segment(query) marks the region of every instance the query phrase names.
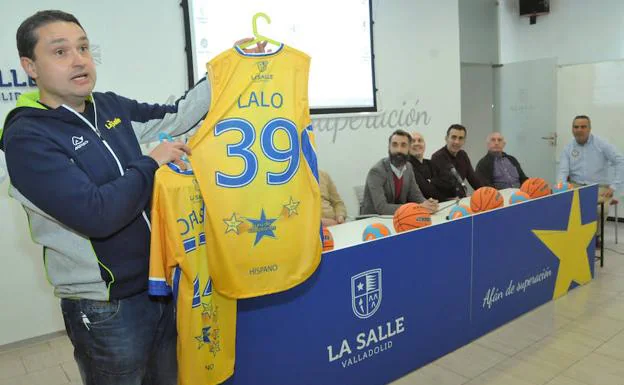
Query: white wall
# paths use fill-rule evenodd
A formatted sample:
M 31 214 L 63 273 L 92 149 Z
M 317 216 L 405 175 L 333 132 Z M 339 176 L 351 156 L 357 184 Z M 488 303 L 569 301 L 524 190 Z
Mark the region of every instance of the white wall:
M 18 81 L 26 81 L 26 75 L 21 71 L 15 45 L 15 33 L 22 20 L 39 10 L 51 7 L 73 13 L 86 30 L 94 49 L 94 55 L 99 63 L 97 67 L 98 80 L 96 90 L 101 91 L 113 90 L 123 95 L 145 101 L 164 102 L 172 95 L 179 95 L 185 90 L 187 85 L 182 12 L 177 0 L 150 1 L 146 0 L 110 0 L 103 2 L 92 0 L 83 1 L 57 0 L 53 4 L 45 0 L 30 0 L 26 2 L 12 2 L 2 7 L 3 14 L 2 33 L 0 37 L 0 67 L 5 85 L 10 79 L 10 69 L 19 70 Z M 0 185 L 0 254 L 3 267 L 0 272 L 0 345 L 64 329 L 57 299 L 53 295 L 44 273 L 41 247 L 34 245 L 30 239 L 26 217 L 19 204 L 7 196 L 8 181 Z M 2 95 L 8 100 L 14 92 L 24 91 L 24 87 L 0 87 L 0 118 L 3 126 L 5 116 L 14 105 L 14 101 L 2 101 Z
M 592 117 L 594 132 L 608 138 L 620 138 L 622 123 L 613 121 L 613 114 L 605 113 L 593 99 L 594 81 L 584 76 L 600 68 L 601 64 L 591 65 L 583 64 L 624 60 L 624 0 L 603 0 L 595 2 L 583 0 L 550 0 L 550 14 L 538 17 L 536 25 L 529 25 L 529 18 L 518 16 L 518 0 L 501 0 L 498 14 L 499 22 L 499 47 L 500 63 L 509 63 L 556 57 L 559 68 L 557 72 L 558 84 L 557 108 L 553 112 L 557 123 L 554 129 L 559 135 L 557 150 L 557 156 L 562 147 L 571 140 L 571 120 L 574 115 L 586 113 Z M 572 95 L 561 92 L 580 92 L 578 99 Z M 623 147 L 619 146 L 620 151 L 624 151 Z
M 594 2 L 585 0 L 550 0 L 550 15 L 539 16 L 535 25 L 530 25 L 528 17 L 519 17 L 518 0 L 500 0 L 499 14 L 500 40 L 500 63 L 507 63 L 553 57 L 557 57 L 560 65 L 606 61 L 624 58 L 624 2 L 620 0 L 603 0 Z
M 439 0 L 433 7 L 430 2 L 407 0 L 374 0 L 376 68 L 380 114 L 315 119 L 320 167 L 330 172 L 352 215 L 357 213 L 353 187 L 364 183 L 367 171 L 376 161 L 387 154 L 387 138 L 395 128 L 420 129 L 428 141 L 427 156 L 442 146 L 446 127 L 460 119 L 460 80 L 458 14 L 457 0 Z M 171 95 L 179 95 L 186 87 L 186 61 L 183 50 L 184 40 L 182 16 L 178 0 L 142 1 L 111 0 L 106 2 L 59 0 L 53 6 L 74 13 L 84 26 L 99 57 L 97 91 L 111 90 L 142 101 L 163 102 Z M 0 247 L 3 265 L 12 268 L 0 270 L 0 345 L 63 329 L 58 304 L 44 276 L 41 249 L 30 241 L 25 216 L 19 205 L 6 196 L 7 186 L 7 180 L 0 187 Z M 15 32 L 20 22 L 38 9 L 45 9 L 51 5 L 46 0 L 32 0 L 3 7 L 4 19 L 0 41 L 0 69 L 3 73 L 20 68 L 15 47 Z M 0 120 L 9 111 L 14 102 L 0 102 Z M 0 88 L 0 92 L 8 93 L 20 90 Z
M 349 216 L 358 215 L 358 207 L 353 187 L 364 184 L 367 172 L 372 165 L 387 154 L 387 143 L 389 135 L 397 128 L 421 131 L 425 137 L 427 144 L 427 158 L 443 145 L 445 132 L 449 125 L 460 121 L 460 76 L 459 53 L 458 10 L 457 0 L 439 0 L 433 5 L 429 2 L 408 0 L 374 1 L 374 45 L 380 114 L 365 117 L 333 118 L 314 118 L 320 167 L 329 172 L 347 206 Z
M 494 64 L 498 63 L 498 0 L 458 0 L 459 10 L 460 53 L 461 63 L 477 63 Z

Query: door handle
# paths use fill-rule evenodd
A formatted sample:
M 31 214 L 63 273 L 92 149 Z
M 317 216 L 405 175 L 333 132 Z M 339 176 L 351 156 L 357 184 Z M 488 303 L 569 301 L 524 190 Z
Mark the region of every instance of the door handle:
M 546 140 L 548 140 L 550 145 L 554 147 L 555 146 L 557 145 L 557 132 L 553 133 L 549 136 L 542 136 L 541 139 Z

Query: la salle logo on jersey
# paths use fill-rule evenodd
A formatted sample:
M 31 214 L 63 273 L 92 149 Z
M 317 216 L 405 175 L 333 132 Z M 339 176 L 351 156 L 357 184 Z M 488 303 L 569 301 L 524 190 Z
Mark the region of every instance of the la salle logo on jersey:
M 365 319 L 371 317 L 379 309 L 382 298 L 382 270 L 378 267 L 377 269 L 373 269 L 357 274 L 351 277 L 351 290 L 352 308 L 354 313 L 358 318 Z
M 257 67 L 260 73 L 261 72 L 265 72 L 267 68 L 268 64 L 268 61 L 261 61 L 257 63 Z
M 257 82 L 265 82 L 269 81 L 273 79 L 273 74 L 266 73 L 268 66 L 269 61 L 265 60 L 256 63 L 257 69 L 260 72 L 251 76 L 252 81 Z

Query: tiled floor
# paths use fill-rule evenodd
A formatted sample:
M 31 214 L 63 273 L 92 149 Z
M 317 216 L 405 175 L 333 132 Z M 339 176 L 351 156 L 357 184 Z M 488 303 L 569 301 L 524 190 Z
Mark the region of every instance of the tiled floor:
M 470 344 L 392 383 L 391 385 L 616 385 L 624 385 L 624 237 L 620 245 L 614 245 L 613 223 L 608 223 L 607 230 L 605 268 L 597 267 L 595 280 L 586 286 L 578 288 L 559 300 L 548 303 Z M 77 367 L 73 360 L 72 349 L 67 337 L 62 336 L 0 352 L 0 385 L 58 385 L 81 384 Z

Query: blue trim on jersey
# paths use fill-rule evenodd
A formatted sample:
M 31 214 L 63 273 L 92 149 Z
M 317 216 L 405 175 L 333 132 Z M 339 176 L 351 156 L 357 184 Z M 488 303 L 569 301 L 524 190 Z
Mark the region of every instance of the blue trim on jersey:
M 206 236 L 204 232 L 200 232 L 202 233 L 199 233 L 199 245 L 205 245 L 206 243 Z
M 318 166 L 316 154 L 315 150 L 312 145 L 310 141 L 308 132 L 313 130 L 311 124 L 301 133 L 301 150 L 318 184 L 319 181 Z
M 194 175 L 193 170 L 190 168 L 190 163 L 186 163 L 189 167 L 187 170 L 182 170 L 180 167 L 173 163 L 167 163 L 167 165 L 170 169 L 179 174 L 188 175 Z
M 196 241 L 195 237 L 191 237 L 193 238 L 190 238 L 183 240 L 183 246 L 186 254 L 187 253 L 188 253 L 195 250 L 196 248 Z
M 283 49 L 284 45 L 284 43 L 280 44 L 279 48 L 272 52 L 258 53 L 247 53 L 242 50 L 238 45 L 234 47 L 238 53 L 244 56 L 249 57 L 264 57 L 276 55 L 278 53 Z
M 167 296 L 171 295 L 172 291 L 168 284 L 163 280 L 155 280 L 149 279 L 148 284 L 148 291 L 149 295 L 156 296 Z
M 205 288 L 204 289 L 203 294 L 202 294 L 204 297 L 209 296 L 212 294 L 212 282 L 211 277 L 209 277 Z
M 177 303 L 178 294 L 180 277 L 181 277 L 181 270 L 177 265 L 174 269 L 173 277 L 172 282 L 172 292 L 174 299 Z
M 199 285 L 199 278 L 196 276 L 193 282 L 193 290 L 192 308 L 200 307 L 201 303 L 201 299 Z

